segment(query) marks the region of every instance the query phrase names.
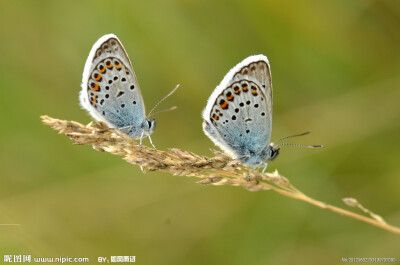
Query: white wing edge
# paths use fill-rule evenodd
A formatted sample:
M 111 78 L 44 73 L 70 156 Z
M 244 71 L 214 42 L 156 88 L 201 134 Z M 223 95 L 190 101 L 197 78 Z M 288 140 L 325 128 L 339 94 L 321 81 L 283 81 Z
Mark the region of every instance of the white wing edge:
M 105 42 L 112 38 L 114 38 L 118 40 L 122 47 L 123 47 L 117 36 L 113 34 L 106 34 L 98 39 L 93 46 L 86 61 L 84 68 L 82 79 L 81 89 L 79 97 L 80 99 L 80 103 L 81 107 L 85 109 L 89 112 L 92 117 L 99 121 L 102 121 L 106 123 L 111 127 L 115 127 L 107 121 L 103 116 L 99 114 L 97 110 L 90 105 L 87 90 L 87 82 L 89 78 L 89 73 L 92 63 L 94 57 L 97 49 Z
M 270 66 L 268 58 L 264 55 L 260 54 L 261 55 L 253 55 L 246 58 L 239 63 L 230 70 L 225 76 L 221 82 L 214 90 L 207 102 L 206 108 L 203 110 L 202 115 L 203 119 L 204 119 L 211 123 L 209 116 L 212 109 L 212 107 L 216 99 L 227 86 L 230 81 L 232 80 L 234 75 L 243 67 L 250 64 L 250 63 L 260 61 L 265 61 L 268 65 L 268 66 L 270 70 Z

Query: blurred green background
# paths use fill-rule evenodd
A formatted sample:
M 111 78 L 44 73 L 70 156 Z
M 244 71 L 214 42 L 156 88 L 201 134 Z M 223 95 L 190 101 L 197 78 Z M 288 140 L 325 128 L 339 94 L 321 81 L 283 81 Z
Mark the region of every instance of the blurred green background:
M 135 256 L 138 264 L 341 264 L 343 257 L 390 257 L 400 259 L 400 236 L 271 192 L 251 192 L 235 187 L 200 186 L 194 183 L 197 179 L 174 176 L 160 172 L 142 173 L 140 169 L 111 154 L 97 152 L 89 146 L 76 146 L 66 137 L 41 124 L 40 115 L 88 123 L 91 119 L 77 102 L 84 64 L 92 46 L 98 38 L 107 33 L 115 33 L 127 49 L 140 84 L 148 111 L 179 82 L 182 87 L 161 106 L 179 106 L 177 111 L 157 115 L 157 128 L 152 138 L 158 149 L 177 147 L 207 156 L 214 146 L 201 130 L 201 113 L 210 94 L 230 68 L 251 54 L 267 54 L 271 64 L 274 90 L 273 139 L 309 130 L 314 133 L 295 140 L 300 143 L 325 145 L 326 149 L 314 150 L 288 147 L 282 150 L 278 159 L 269 165 L 269 172 L 276 168 L 296 186 L 311 197 L 346 208 L 340 200 L 344 197 L 355 197 L 366 207 L 383 216 L 389 223 L 400 225 L 400 88 L 400 2 L 395 0 L 261 1 L 199 1 L 195 0 L 111 1 L 16 1 L 0 1 L 0 117 L 1 121 L 0 140 L 0 223 L 21 226 L 0 226 L 0 264 L 4 254 L 29 254 L 36 257 L 89 257 L 94 265 L 98 256 L 124 255 Z

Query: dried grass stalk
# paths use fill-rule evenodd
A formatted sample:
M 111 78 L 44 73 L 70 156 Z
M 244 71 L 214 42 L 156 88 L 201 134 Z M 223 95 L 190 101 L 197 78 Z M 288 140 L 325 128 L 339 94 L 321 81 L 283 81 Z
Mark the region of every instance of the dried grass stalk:
M 353 218 L 400 235 L 400 228 L 387 224 L 382 217 L 365 208 L 354 198 L 346 198 L 342 200 L 349 206 L 358 208 L 369 216 L 362 215 L 327 204 L 309 197 L 297 189 L 290 183 L 288 179 L 282 176 L 276 171 L 272 173 L 266 173 L 262 175 L 255 170 L 249 178 L 249 172 L 251 169 L 244 166 L 238 161 L 233 161 L 223 153 L 213 150 L 216 156 L 211 158 L 197 155 L 191 152 L 173 148 L 168 152 L 154 149 L 144 146 L 140 147 L 138 143 L 125 134 L 110 128 L 103 122 L 94 123 L 92 122 L 86 126 L 74 121 L 68 121 L 56 119 L 46 116 L 41 116 L 43 123 L 50 126 L 61 133 L 66 135 L 77 144 L 81 145 L 85 144 L 92 145 L 96 150 L 122 156 L 128 163 L 139 165 L 143 171 L 154 171 L 159 170 L 171 173 L 174 175 L 195 177 L 201 179 L 196 183 L 204 185 L 221 185 L 240 186 L 250 191 L 272 190 L 280 194 L 294 199 L 301 200 L 321 208 Z

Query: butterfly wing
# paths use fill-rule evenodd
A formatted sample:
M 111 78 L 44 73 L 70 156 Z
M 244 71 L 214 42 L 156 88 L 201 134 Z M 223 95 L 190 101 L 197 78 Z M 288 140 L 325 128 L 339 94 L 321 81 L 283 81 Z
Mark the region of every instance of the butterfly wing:
M 85 65 L 82 83 L 82 89 L 80 93 L 80 101 L 82 106 L 97 120 L 105 122 L 111 127 L 116 128 L 129 128 L 129 135 L 134 138 L 139 138 L 142 131 L 139 127 L 145 119 L 145 107 L 141 93 L 134 70 L 127 54 L 122 44 L 116 36 L 111 33 L 100 38 L 93 46 Z
M 237 159 L 241 160 L 247 164 L 252 165 L 259 163 L 262 159 L 269 143 L 272 124 L 272 87 L 270 69 L 268 59 L 262 55 L 248 57 L 229 71 L 220 84 L 214 91 L 210 97 L 203 113 L 204 122 L 203 127 L 205 132 L 213 141 L 217 145 Z

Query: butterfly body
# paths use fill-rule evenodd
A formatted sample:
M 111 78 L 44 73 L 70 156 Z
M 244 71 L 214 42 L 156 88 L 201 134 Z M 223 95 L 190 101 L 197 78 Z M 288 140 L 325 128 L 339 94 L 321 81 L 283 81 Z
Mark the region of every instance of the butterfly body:
M 145 107 L 136 76 L 128 56 L 120 40 L 113 34 L 109 34 L 102 37 L 94 44 L 86 62 L 83 74 L 82 85 L 82 89 L 80 93 L 80 100 L 81 106 L 89 112 L 92 117 L 99 121 L 103 121 L 113 128 L 116 128 L 129 135 L 132 139 L 137 139 L 149 136 L 154 131 L 155 125 L 155 120 L 148 119 L 145 114 Z
M 206 135 L 218 146 L 229 154 L 235 159 L 240 160 L 243 164 L 254 167 L 264 166 L 278 155 L 279 150 L 269 145 L 272 125 L 272 85 L 269 61 L 265 55 L 255 55 L 247 58 L 230 70 L 209 98 L 207 105 L 203 113 L 203 129 Z

